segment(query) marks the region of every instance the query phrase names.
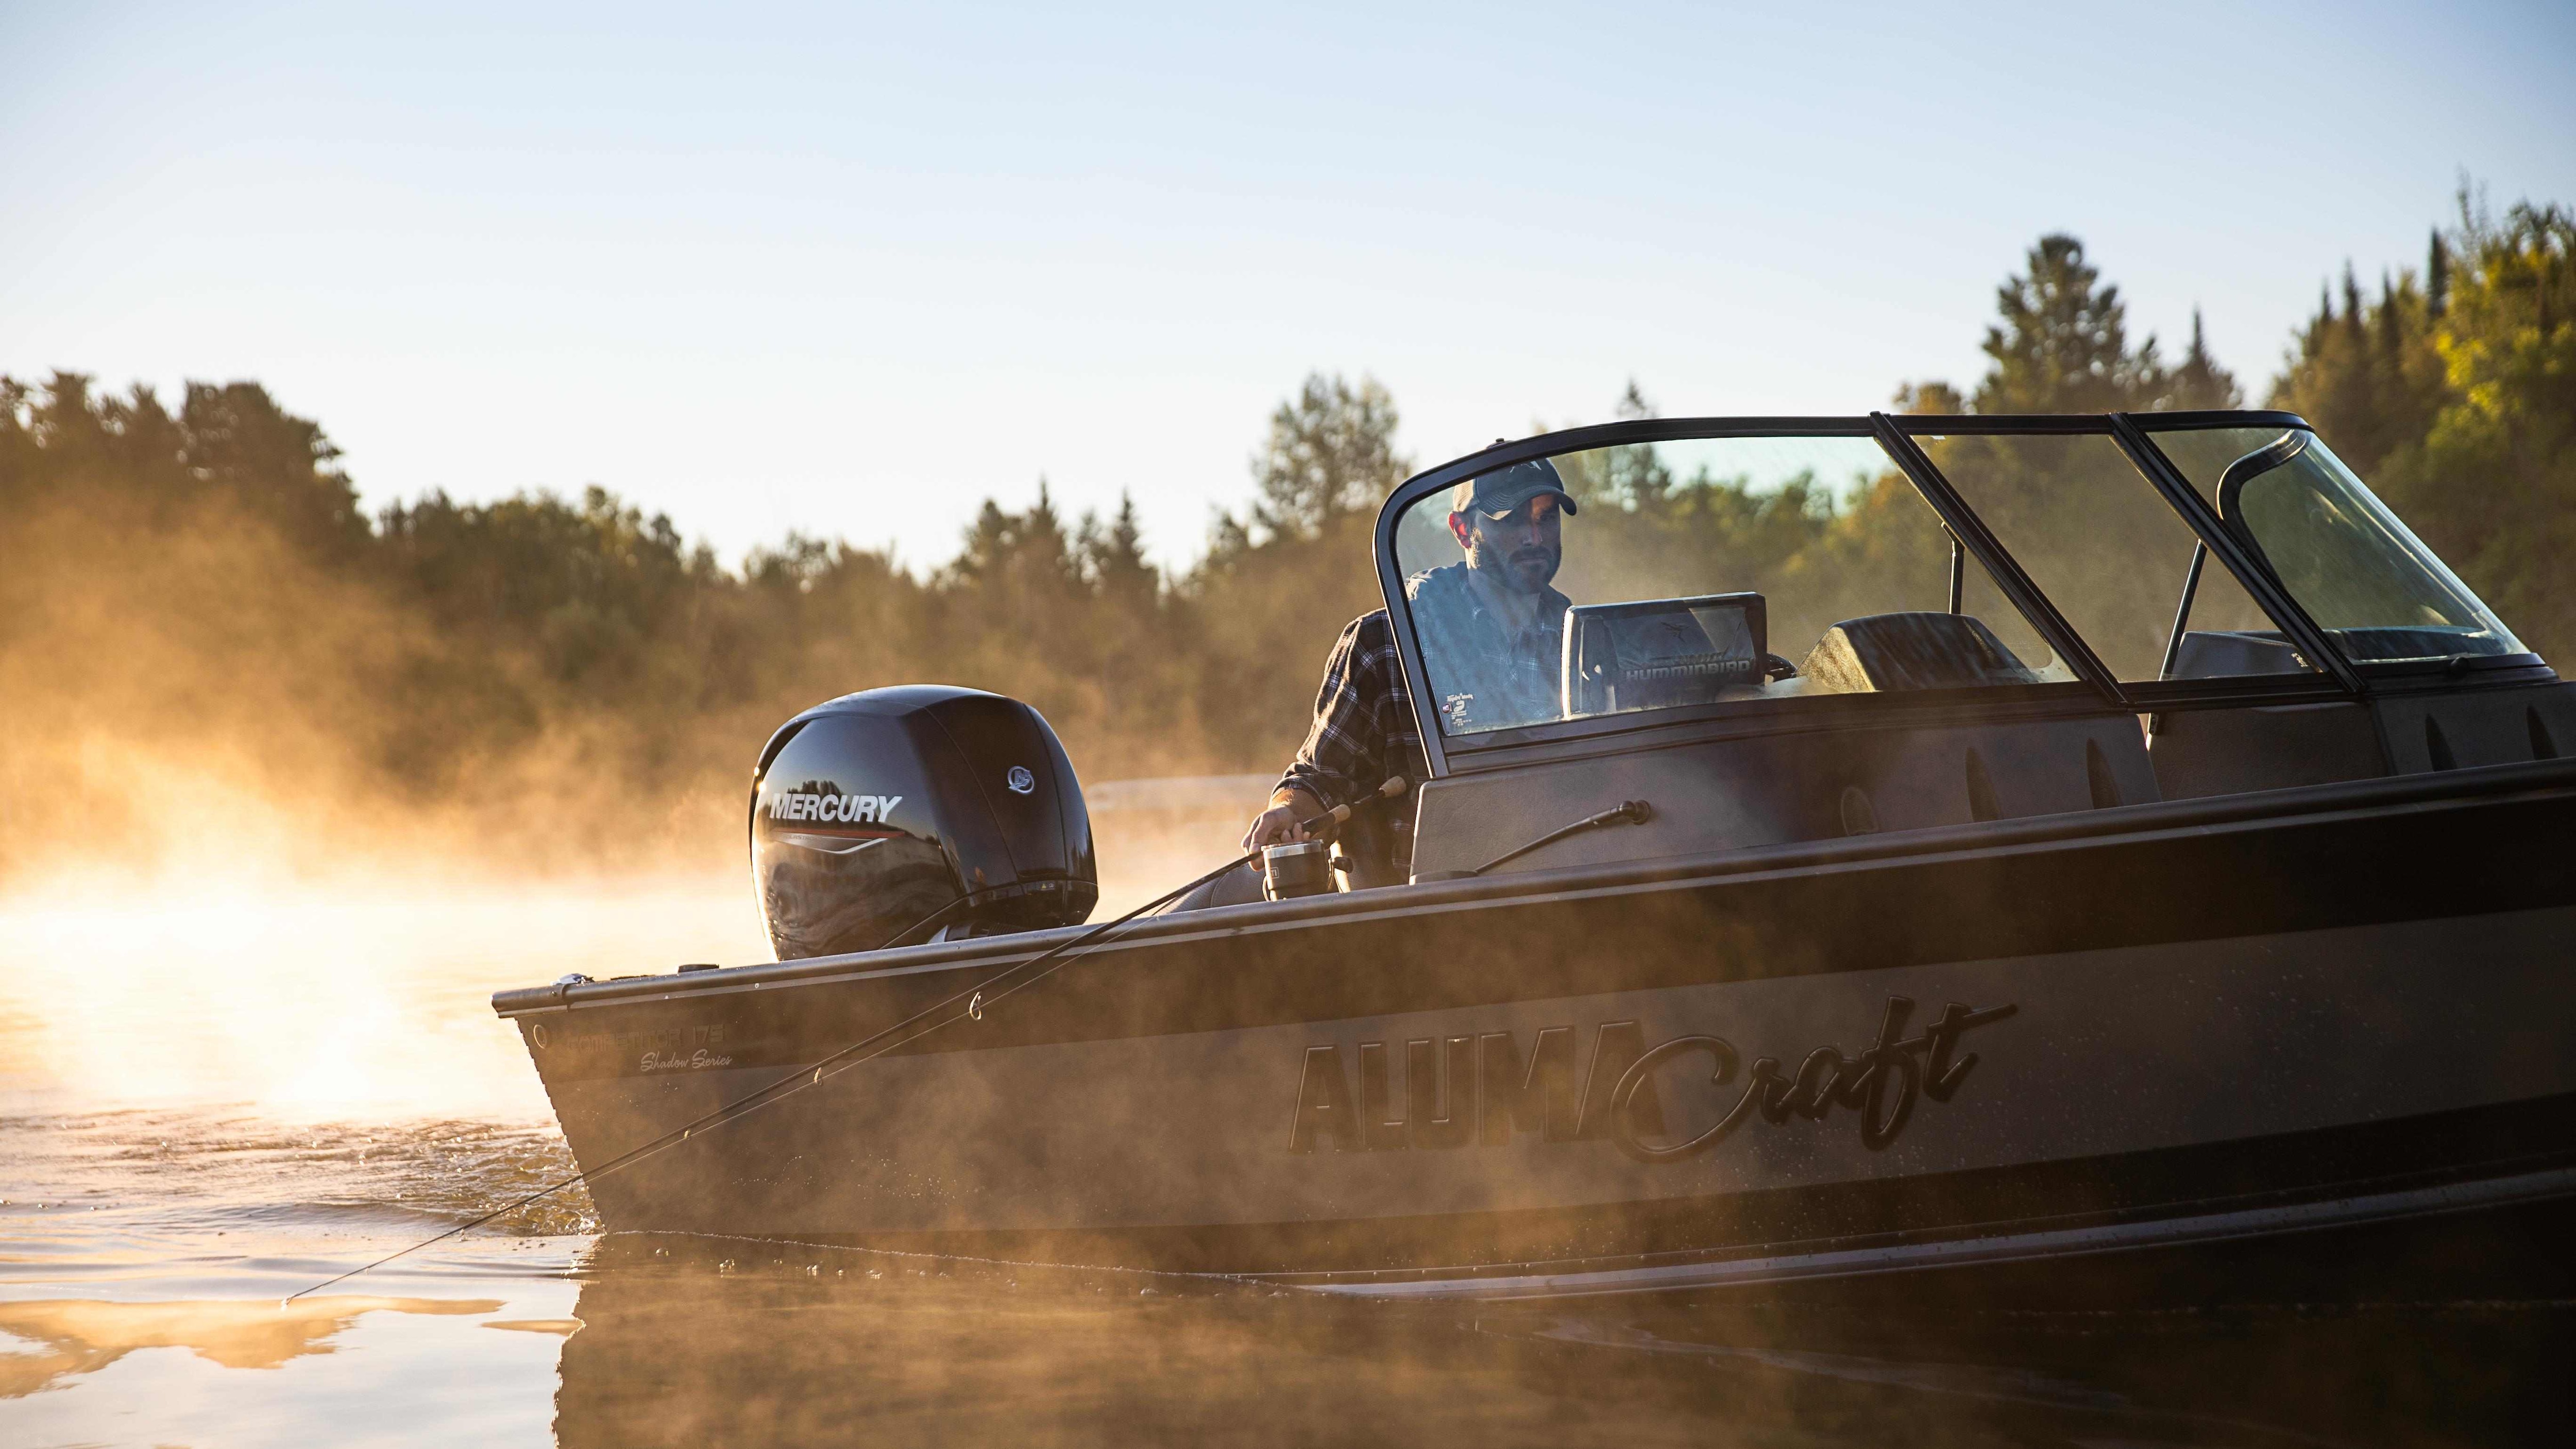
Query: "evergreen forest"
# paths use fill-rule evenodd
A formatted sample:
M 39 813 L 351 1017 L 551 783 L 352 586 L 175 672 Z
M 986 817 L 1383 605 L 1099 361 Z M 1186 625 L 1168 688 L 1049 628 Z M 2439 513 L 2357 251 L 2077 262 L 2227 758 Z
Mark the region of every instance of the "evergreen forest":
M 1280 403 L 1254 453 L 1249 492 L 1186 568 L 1166 573 L 1144 558 L 1133 510 L 1068 518 L 1041 490 L 1024 510 L 986 501 L 947 563 L 916 570 L 881 552 L 793 533 L 733 566 L 606 489 L 463 503 L 437 492 L 367 514 L 322 424 L 289 414 L 256 382 L 189 383 L 175 400 L 62 372 L 0 385 L 0 876 L 80 858 L 171 853 L 256 830 L 289 859 L 473 857 L 533 870 L 739 863 L 743 781 L 768 730 L 811 702 L 884 683 L 940 680 L 1018 695 L 1047 714 L 1086 779 L 1277 770 L 1303 737 L 1324 654 L 1343 623 L 1377 605 L 1369 538 L 1378 503 L 1418 462 L 1399 452 L 1397 402 L 1377 381 L 1318 373 Z M 2465 201 L 2416 268 L 2329 284 L 2268 382 L 2250 390 L 2192 338 L 2178 350 L 2129 334 L 2122 297 L 2072 236 L 2041 237 L 2001 288 L 1974 383 L 1909 382 L 1894 394 L 1901 411 L 1955 413 L 2274 406 L 2299 412 L 2535 649 L 2563 666 L 2576 658 L 2576 591 L 2548 560 L 2576 554 L 2576 210 L 2524 203 L 2496 218 Z M 1573 484 L 1637 544 L 1739 561 L 1744 587 L 1886 554 L 1894 481 L 1850 491 L 1671 475 L 1640 455 Z M 2046 511 L 2027 470 L 1996 468 L 1992 508 Z M 1620 414 L 1652 412 L 1633 383 Z

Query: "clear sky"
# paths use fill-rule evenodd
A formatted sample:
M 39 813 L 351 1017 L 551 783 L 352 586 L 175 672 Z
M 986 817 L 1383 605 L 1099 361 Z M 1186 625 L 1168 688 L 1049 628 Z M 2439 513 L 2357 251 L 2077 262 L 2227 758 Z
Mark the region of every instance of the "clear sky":
M 1603 419 L 1631 375 L 1665 413 L 1865 411 L 1906 378 L 1974 379 L 1993 289 L 2041 231 L 2072 230 L 2131 301 L 2132 326 L 2178 341 L 2199 305 L 2218 356 L 2260 390 L 2328 275 L 2417 264 L 2464 168 L 2510 200 L 2576 200 L 2576 4 L 1899 5 L 1071 7 L 56 6 L 0 0 L 0 372 L 91 371 L 110 385 L 253 377 L 332 432 L 372 506 L 435 487 L 469 498 L 602 482 L 734 554 L 795 527 L 942 562 L 980 498 L 1025 502 L 1042 474 L 1072 511 L 1135 494 L 1157 556 L 1186 562 L 1216 507 L 1238 505 L 1267 413 L 1313 368 L 1377 375 L 1395 394 L 1409 453 L 1424 466 L 1510 432 Z

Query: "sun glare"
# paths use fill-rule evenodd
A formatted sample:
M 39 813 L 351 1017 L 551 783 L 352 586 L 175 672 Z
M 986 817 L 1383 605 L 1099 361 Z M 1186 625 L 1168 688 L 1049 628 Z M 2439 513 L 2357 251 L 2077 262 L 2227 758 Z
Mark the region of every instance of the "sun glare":
M 738 878 L 518 883 L 374 877 L 293 880 L 174 871 L 143 879 L 105 874 L 65 878 L 0 897 L 0 957 L 12 965 L 0 992 L 0 1017 L 18 1044 L 0 1084 L 41 1097 L 57 1090 L 86 1104 L 238 1103 L 267 1115 L 322 1119 L 348 1114 L 543 1118 L 546 1108 L 514 1033 L 487 1010 L 488 993 L 577 971 L 597 976 L 669 969 L 683 960 L 744 962 L 768 957 Z

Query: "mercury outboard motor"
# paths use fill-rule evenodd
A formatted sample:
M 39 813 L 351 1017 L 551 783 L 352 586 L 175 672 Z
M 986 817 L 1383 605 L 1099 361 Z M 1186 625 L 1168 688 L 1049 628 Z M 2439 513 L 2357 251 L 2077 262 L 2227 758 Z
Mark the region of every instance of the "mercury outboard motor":
M 949 686 L 898 686 L 851 694 L 811 708 L 783 725 L 764 746 L 754 773 L 749 826 L 752 873 L 771 942 L 780 960 L 870 950 L 901 942 L 1072 925 L 1085 921 L 1098 899 L 1097 868 L 1087 811 L 1073 769 L 1054 732 L 1033 707 L 1007 697 Z

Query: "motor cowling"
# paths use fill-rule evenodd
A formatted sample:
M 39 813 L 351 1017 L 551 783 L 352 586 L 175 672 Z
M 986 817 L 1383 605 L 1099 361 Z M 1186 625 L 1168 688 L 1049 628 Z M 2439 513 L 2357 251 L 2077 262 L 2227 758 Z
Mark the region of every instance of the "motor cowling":
M 863 951 L 924 940 L 1078 924 L 1098 901 L 1097 868 L 1090 825 L 1077 778 L 1054 731 L 1034 708 L 1008 697 L 948 686 L 898 686 L 851 694 L 811 708 L 779 727 L 761 753 L 752 784 L 748 831 L 753 882 L 774 951 L 781 960 Z

